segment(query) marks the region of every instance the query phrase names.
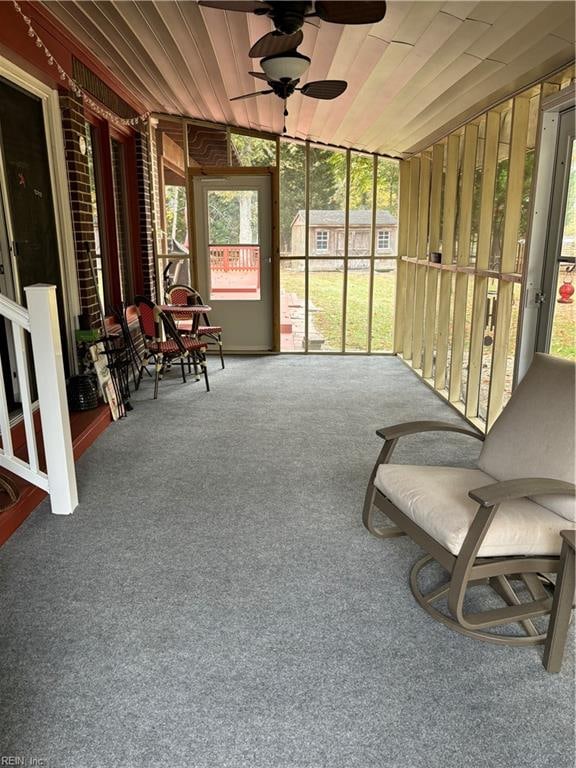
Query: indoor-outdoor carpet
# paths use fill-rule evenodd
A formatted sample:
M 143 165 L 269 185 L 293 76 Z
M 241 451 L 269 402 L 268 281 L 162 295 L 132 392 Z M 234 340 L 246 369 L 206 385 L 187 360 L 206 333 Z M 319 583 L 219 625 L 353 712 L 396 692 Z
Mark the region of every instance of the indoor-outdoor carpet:
M 288 357 L 228 358 L 225 371 L 211 358 L 211 393 L 205 393 L 203 382 L 182 384 L 175 369 L 161 382 L 159 400 L 152 401 L 152 382 L 146 376 L 128 418 L 111 426 L 78 463 L 80 506 L 71 518 L 52 517 L 45 502 L 1 549 L 0 756 L 42 760 L 50 768 L 180 768 L 453 768 L 566 768 L 574 766 L 573 730 L 574 658 L 568 651 L 561 675 L 547 674 L 541 663 L 542 648 L 500 647 L 466 638 L 433 621 L 415 602 L 408 587 L 408 572 L 420 549 L 406 538 L 379 541 L 361 526 L 361 509 L 368 476 L 381 444 L 374 429 L 409 419 L 460 419 L 398 360 L 391 357 Z M 403 462 L 472 464 L 481 444 L 464 436 L 430 434 L 401 443 L 395 459 Z

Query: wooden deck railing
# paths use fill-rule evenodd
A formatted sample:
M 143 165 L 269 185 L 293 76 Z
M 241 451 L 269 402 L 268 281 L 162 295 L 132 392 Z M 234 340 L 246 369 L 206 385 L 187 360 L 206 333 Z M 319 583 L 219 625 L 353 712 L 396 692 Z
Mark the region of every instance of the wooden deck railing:
M 260 265 L 260 247 L 256 245 L 245 245 L 235 244 L 233 245 L 210 245 L 210 263 L 211 271 L 231 272 L 255 272 L 259 271 Z

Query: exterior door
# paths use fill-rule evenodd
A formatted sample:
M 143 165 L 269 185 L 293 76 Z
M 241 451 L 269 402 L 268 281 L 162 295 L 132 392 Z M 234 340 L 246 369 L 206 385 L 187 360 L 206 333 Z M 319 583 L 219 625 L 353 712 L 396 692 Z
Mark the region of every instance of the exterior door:
M 235 352 L 259 352 L 273 350 L 272 243 L 271 183 L 269 174 L 249 176 L 194 177 L 195 223 L 198 289 L 203 298 L 212 308 L 211 322 L 223 326 L 225 350 Z
M 68 364 L 66 326 L 59 249 L 43 110 L 41 99 L 28 93 L 0 78 L 0 182 L 3 212 L 0 218 L 0 246 L 2 250 L 0 265 L 0 290 L 11 299 L 25 305 L 24 287 L 37 283 L 57 285 L 57 301 L 65 368 Z M 11 384 L 14 388 L 14 398 L 18 401 L 17 384 L 13 376 Z
M 571 109 L 560 114 L 557 152 L 555 164 L 549 226 L 541 294 L 543 298 L 538 330 L 537 349 L 570 359 L 576 359 L 576 295 L 576 175 L 575 110 Z

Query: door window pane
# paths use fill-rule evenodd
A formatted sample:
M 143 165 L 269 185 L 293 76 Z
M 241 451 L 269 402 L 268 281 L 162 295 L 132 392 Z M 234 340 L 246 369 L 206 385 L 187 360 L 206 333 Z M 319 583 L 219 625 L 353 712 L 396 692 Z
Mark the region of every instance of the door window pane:
M 208 194 L 208 223 L 209 245 L 210 287 L 210 298 L 216 300 L 257 300 L 261 299 L 260 286 L 260 256 L 258 194 L 257 190 L 210 190 Z

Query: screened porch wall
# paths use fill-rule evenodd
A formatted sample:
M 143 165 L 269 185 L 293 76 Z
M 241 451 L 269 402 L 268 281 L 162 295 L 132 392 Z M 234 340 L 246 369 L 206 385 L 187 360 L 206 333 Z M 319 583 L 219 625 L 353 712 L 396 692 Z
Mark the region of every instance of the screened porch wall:
M 192 211 L 180 221 L 186 233 L 172 248 L 176 211 L 173 194 L 176 176 L 181 175 L 181 200 L 191 199 L 185 186 L 185 177 L 189 167 L 199 165 L 222 168 L 278 166 L 279 172 L 279 253 L 274 255 L 280 277 L 279 325 L 280 329 L 279 351 L 301 353 L 392 353 L 397 247 L 398 161 L 368 153 L 323 146 L 209 124 L 193 120 L 159 115 L 151 124 L 150 142 L 154 155 L 151 177 L 153 192 L 158 295 L 163 295 L 168 281 L 180 280 L 183 273 L 193 282 L 197 268 L 188 243 L 188 228 Z M 320 226 L 314 223 L 321 216 L 330 222 L 326 251 L 313 247 Z
M 509 398 L 515 383 L 516 357 L 526 271 L 524 260 L 529 227 L 541 98 L 569 85 L 574 73 L 572 67 L 489 110 L 429 148 L 400 163 L 399 251 L 394 350 L 435 390 L 483 430 L 491 426 Z

